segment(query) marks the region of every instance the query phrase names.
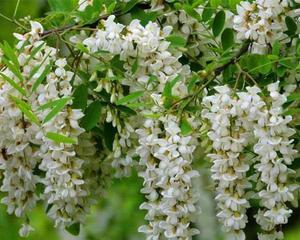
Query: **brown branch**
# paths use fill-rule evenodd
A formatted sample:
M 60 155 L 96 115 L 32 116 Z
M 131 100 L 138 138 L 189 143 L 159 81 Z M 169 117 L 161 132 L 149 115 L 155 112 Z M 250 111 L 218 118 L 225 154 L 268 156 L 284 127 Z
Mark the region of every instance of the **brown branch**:
M 84 28 L 88 27 L 95 28 L 99 23 L 102 19 L 106 19 L 107 18 L 111 15 L 121 16 L 127 14 L 131 9 L 128 10 L 124 12 L 119 10 L 118 10 L 110 14 L 106 14 L 101 16 L 97 19 L 94 22 L 81 25 L 76 23 L 52 29 L 47 30 L 42 33 L 41 36 L 41 37 L 45 37 L 50 35 L 54 33 L 59 33 L 63 32 L 67 30 L 70 30 L 74 28 Z M 143 9 L 147 9 L 151 6 L 149 4 L 141 3 L 140 3 L 136 5 Z
M 241 48 L 237 54 L 233 57 L 226 63 L 223 65 L 219 67 L 214 70 L 214 76 L 217 76 L 221 74 L 225 69 L 231 65 L 236 63 L 242 55 L 248 51 L 249 47 L 251 42 L 250 41 L 246 41 Z
M 51 35 L 55 33 L 55 34 L 63 32 L 67 30 L 70 30 L 74 28 L 94 27 L 96 27 L 101 20 L 104 19 L 108 18 L 110 15 L 108 14 L 107 14 L 100 16 L 98 19 L 91 23 L 83 24 L 84 25 L 74 24 L 68 25 L 52 29 L 44 31 L 41 35 L 41 37 L 45 37 Z M 117 13 L 119 12 L 112 13 L 116 15 L 119 14 Z

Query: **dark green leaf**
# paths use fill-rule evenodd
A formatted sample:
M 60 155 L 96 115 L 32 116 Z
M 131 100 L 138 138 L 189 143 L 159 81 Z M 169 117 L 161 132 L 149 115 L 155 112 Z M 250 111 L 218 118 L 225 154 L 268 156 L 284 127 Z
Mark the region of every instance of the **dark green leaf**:
M 221 36 L 221 40 L 224 51 L 225 50 L 233 46 L 234 42 L 234 33 L 232 29 L 228 28 L 226 28 L 223 32 Z
M 85 109 L 85 115 L 83 118 L 81 122 L 81 126 L 87 131 L 89 131 L 95 127 L 98 123 L 99 122 L 102 108 L 102 105 L 100 101 L 96 101 L 92 103 Z
M 205 22 L 209 21 L 214 13 L 215 11 L 215 9 L 212 9 L 210 3 L 207 4 L 207 6 L 206 4 L 202 14 L 202 20 Z
M 286 25 L 288 29 L 287 34 L 290 35 L 294 35 L 296 33 L 297 29 L 297 25 L 292 17 L 288 16 L 286 16 L 285 21 Z
M 73 95 L 73 101 L 72 108 L 76 109 L 80 109 L 84 110 L 85 109 L 87 105 L 88 95 L 88 86 L 84 84 L 80 84 L 82 85 L 77 86 L 75 91 Z
M 224 27 L 225 21 L 226 16 L 224 11 L 219 11 L 216 15 L 214 19 L 212 27 L 213 35 L 216 37 L 221 33 Z
M 66 227 L 66 230 L 71 234 L 75 236 L 78 236 L 80 232 L 80 223 L 75 223 L 70 226 Z
M 139 0 L 132 0 L 128 2 L 125 7 L 122 8 L 122 13 L 126 13 L 132 9 L 133 7 L 134 9 L 134 7 L 138 2 L 139 4 Z
M 64 12 L 70 12 L 76 8 L 78 0 L 48 0 L 50 7 L 53 11 Z

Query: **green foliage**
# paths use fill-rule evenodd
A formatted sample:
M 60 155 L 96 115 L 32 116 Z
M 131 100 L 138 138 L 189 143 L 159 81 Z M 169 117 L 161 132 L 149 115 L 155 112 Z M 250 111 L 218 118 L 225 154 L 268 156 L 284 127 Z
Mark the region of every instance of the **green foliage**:
M 221 40 L 224 51 L 225 50 L 233 46 L 234 42 L 234 34 L 232 29 L 228 28 L 226 28 L 223 32 L 221 36 Z
M 77 142 L 77 140 L 73 138 L 68 137 L 64 135 L 52 132 L 48 132 L 47 134 L 46 132 L 46 137 L 51 140 L 57 143 L 76 144 Z
M 224 27 L 225 21 L 226 16 L 224 11 L 219 11 L 216 15 L 213 22 L 212 29 L 214 36 L 217 37 L 222 31 Z
M 82 120 L 81 122 L 81 126 L 87 131 L 89 131 L 95 127 L 96 127 L 100 119 L 100 118 L 102 107 L 103 104 L 99 101 L 94 101 L 87 107 L 84 113 L 85 115 Z

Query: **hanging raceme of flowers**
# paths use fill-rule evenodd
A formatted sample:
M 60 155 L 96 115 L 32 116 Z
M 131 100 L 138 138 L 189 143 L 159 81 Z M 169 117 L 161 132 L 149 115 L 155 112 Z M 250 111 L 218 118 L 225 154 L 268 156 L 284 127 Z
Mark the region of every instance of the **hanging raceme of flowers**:
M 227 239 L 246 240 L 250 218 L 254 218 L 259 228 L 257 235 L 259 240 L 284 239 L 282 228 L 293 213 L 292 203 L 296 202 L 299 189 L 294 162 L 298 155 L 297 147 L 299 135 L 299 66 L 299 2 L 284 0 L 262 0 L 215 4 L 209 1 L 132 1 L 79 0 L 65 16 L 70 24 L 54 27 L 52 21 L 47 18 L 40 22 L 24 20 L 25 25 L 15 22 L 25 29 L 30 25 L 30 30 L 14 34 L 17 41 L 13 48 L 6 41 L 0 46 L 0 164 L 2 201 L 7 207 L 7 212 L 25 220 L 19 232 L 24 237 L 34 230 L 30 223 L 30 213 L 39 201 L 45 204 L 45 212 L 53 221 L 55 227 L 79 229 L 91 207 L 104 196 L 113 178 L 129 177 L 136 171 L 143 185 L 140 191 L 144 198 L 140 208 L 145 214 L 145 223 L 137 229 L 149 240 L 189 240 L 201 235 L 195 220 L 201 204 L 195 190 L 200 167 L 205 166 L 204 161 L 209 160 L 216 207 L 216 217 Z M 58 21 L 56 13 L 67 11 L 67 6 L 62 11 L 60 3 L 54 6 L 50 16 Z M 57 42 L 54 49 L 53 38 Z

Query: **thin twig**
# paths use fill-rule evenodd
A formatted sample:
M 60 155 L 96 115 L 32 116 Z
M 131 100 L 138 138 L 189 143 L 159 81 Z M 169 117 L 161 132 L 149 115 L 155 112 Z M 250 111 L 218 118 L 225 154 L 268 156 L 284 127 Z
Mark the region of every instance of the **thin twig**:
M 18 8 L 19 8 L 20 0 L 17 0 L 17 1 L 14 12 L 13 17 L 14 20 L 17 14 Z
M 231 65 L 236 63 L 242 55 L 248 51 L 249 46 L 251 42 L 250 41 L 246 41 L 242 47 L 237 54 L 226 63 L 223 65 L 215 69 L 214 73 L 216 77 L 217 76 L 220 75 L 225 69 Z
M 10 18 L 1 13 L 0 12 L 0 17 L 1 17 L 10 22 L 15 24 L 23 29 L 27 31 L 28 29 L 18 22 L 17 20 L 13 19 Z

